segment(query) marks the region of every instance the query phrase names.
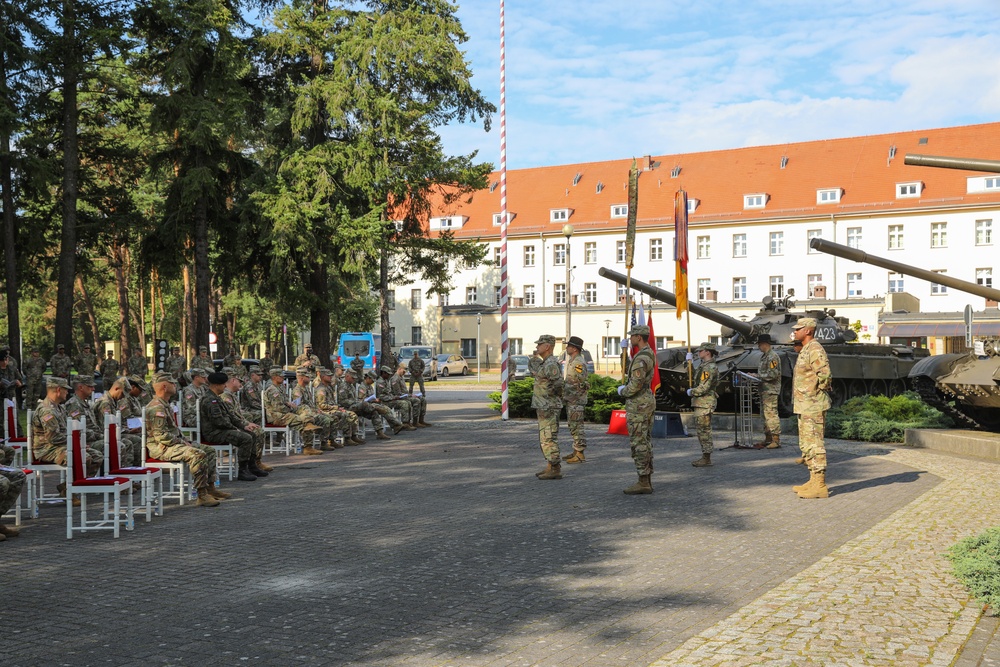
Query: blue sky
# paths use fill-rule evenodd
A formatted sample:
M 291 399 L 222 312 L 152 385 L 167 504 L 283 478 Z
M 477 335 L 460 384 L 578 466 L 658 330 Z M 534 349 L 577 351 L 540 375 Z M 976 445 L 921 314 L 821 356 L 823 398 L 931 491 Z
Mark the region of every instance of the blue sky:
M 698 151 L 1000 121 L 1000 0 L 743 0 L 632 0 L 625 2 L 586 0 L 507 0 L 507 42 L 508 168 L 517 168 L 624 158 L 640 155 Z M 499 0 L 460 0 L 459 15 L 470 40 L 464 46 L 473 69 L 475 85 L 499 107 Z M 479 159 L 499 165 L 499 115 L 489 135 L 480 126 L 450 126 L 441 131 L 448 151 L 456 154 L 479 150 Z

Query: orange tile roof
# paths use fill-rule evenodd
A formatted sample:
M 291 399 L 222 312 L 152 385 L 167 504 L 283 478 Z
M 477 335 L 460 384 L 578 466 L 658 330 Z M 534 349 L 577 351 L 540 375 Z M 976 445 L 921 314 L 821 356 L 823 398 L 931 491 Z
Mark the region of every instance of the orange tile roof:
M 654 156 L 648 161 L 658 165 L 639 176 L 638 227 L 672 225 L 673 196 L 681 186 L 700 204 L 689 219 L 691 225 L 741 223 L 778 218 L 812 217 L 893 210 L 906 211 L 1000 201 L 1000 193 L 967 194 L 966 178 L 984 173 L 903 165 L 904 154 L 910 153 L 1000 160 L 1000 123 L 976 125 L 695 153 Z M 611 205 L 627 204 L 627 178 L 632 159 L 553 166 L 508 171 L 508 211 L 515 217 L 507 231 L 512 236 L 559 232 L 564 222 L 550 222 L 550 209 L 568 208 L 574 211 L 568 221 L 579 232 L 626 227 L 625 218 L 610 219 Z M 437 206 L 434 216 L 462 215 L 469 218 L 461 229 L 455 230 L 455 238 L 499 237 L 499 226 L 492 225 L 493 215 L 500 212 L 500 187 L 491 192 L 486 188 L 447 206 Z M 896 183 L 922 180 L 924 187 L 920 198 L 896 199 Z M 817 189 L 841 188 L 843 192 L 840 203 L 816 204 Z M 744 194 L 765 193 L 770 197 L 764 209 L 744 210 Z M 680 167 L 678 178 L 670 178 L 673 167 Z M 492 173 L 489 182 L 499 181 L 499 172 Z M 896 146 L 895 158 L 889 159 L 891 146 Z M 782 157 L 788 157 L 785 169 L 781 168 Z M 640 168 L 648 158 L 638 158 Z

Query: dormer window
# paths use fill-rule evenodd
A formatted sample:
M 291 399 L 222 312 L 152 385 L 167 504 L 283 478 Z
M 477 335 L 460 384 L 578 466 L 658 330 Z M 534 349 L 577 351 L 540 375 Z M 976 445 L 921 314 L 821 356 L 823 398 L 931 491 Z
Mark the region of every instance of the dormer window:
M 562 222 L 567 221 L 573 211 L 570 209 L 550 209 L 550 222 Z
M 611 208 L 611 218 L 623 218 L 627 217 L 628 213 L 628 205 L 612 205 Z
M 700 203 L 700 200 L 693 198 L 688 198 L 687 203 L 687 212 L 690 214 L 695 212 L 697 208 Z
M 768 200 L 768 195 L 765 193 L 756 193 L 754 194 L 748 194 L 744 195 L 744 209 L 764 209 Z
M 439 228 L 444 229 L 449 229 L 453 227 L 453 218 L 441 218 L 439 221 Z
M 446 217 L 430 218 L 429 225 L 430 230 L 447 230 L 458 229 L 462 227 L 468 218 L 464 216 L 448 216 Z
M 897 189 L 896 194 L 896 198 L 917 198 L 921 196 L 923 183 L 918 181 L 918 182 L 897 183 L 896 186 Z
M 839 203 L 841 199 L 842 190 L 839 188 L 833 188 L 831 189 L 818 189 L 816 195 L 816 200 L 817 204 Z
M 977 177 L 971 177 L 967 179 L 967 192 L 971 194 L 974 193 L 993 192 L 1000 191 L 1000 176 L 989 176 L 987 177 L 979 176 Z

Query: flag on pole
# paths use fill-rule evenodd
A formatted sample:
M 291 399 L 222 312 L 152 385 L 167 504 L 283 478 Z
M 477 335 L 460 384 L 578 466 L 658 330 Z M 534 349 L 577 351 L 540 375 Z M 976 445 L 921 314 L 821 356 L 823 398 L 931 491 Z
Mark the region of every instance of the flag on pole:
M 636 317 L 634 305 L 633 310 L 632 324 L 633 326 L 646 324 L 646 317 L 643 304 L 640 301 L 638 313 L 638 317 Z M 638 346 L 630 346 L 630 358 L 634 357 L 638 350 Z
M 631 318 L 631 327 L 635 327 L 638 323 L 637 316 L 637 311 L 635 302 L 633 301 L 632 305 Z M 623 348 L 627 351 L 629 360 L 633 357 L 634 349 L 628 345 L 628 336 L 623 341 Z
M 655 359 L 657 351 L 652 315 L 652 306 L 648 315 L 647 322 L 650 332 L 649 343 Z M 651 382 L 651 389 L 655 396 L 655 394 L 660 386 L 660 380 L 658 366 L 653 375 Z
M 676 263 L 676 308 L 677 318 L 681 319 L 683 313 L 688 310 L 688 276 L 687 272 L 688 254 L 688 203 L 686 191 L 682 189 L 675 194 L 675 209 L 674 214 L 675 226 L 674 259 Z

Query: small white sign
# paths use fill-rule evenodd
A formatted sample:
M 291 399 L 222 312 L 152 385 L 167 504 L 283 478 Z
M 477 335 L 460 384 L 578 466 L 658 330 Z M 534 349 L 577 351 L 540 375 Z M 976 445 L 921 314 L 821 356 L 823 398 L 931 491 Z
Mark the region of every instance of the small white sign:
M 128 419 L 126 423 L 128 429 L 138 429 L 142 427 L 142 422 L 140 418 L 133 417 Z
M 985 356 L 986 354 L 984 341 L 978 340 L 974 342 L 974 352 L 976 356 Z

